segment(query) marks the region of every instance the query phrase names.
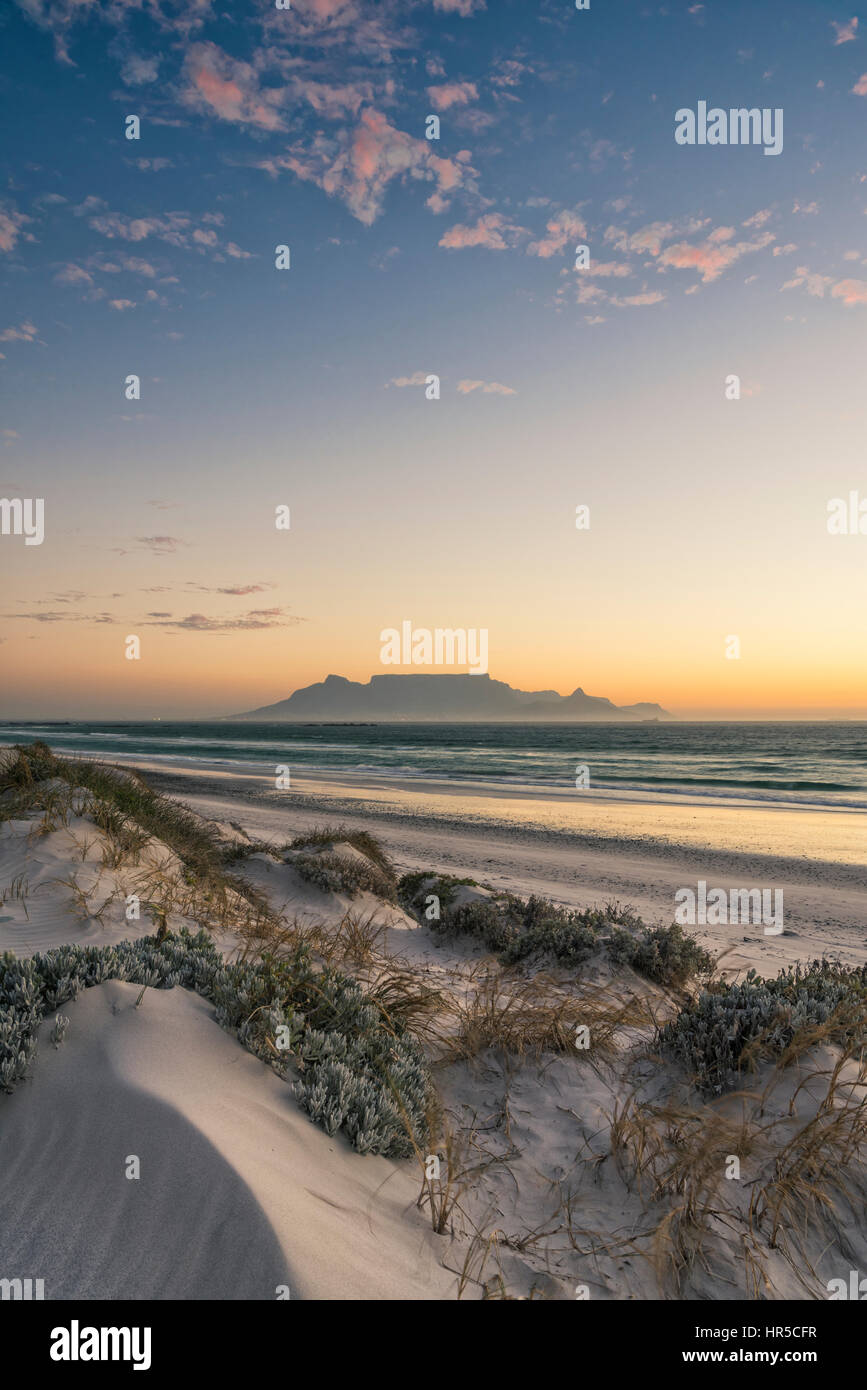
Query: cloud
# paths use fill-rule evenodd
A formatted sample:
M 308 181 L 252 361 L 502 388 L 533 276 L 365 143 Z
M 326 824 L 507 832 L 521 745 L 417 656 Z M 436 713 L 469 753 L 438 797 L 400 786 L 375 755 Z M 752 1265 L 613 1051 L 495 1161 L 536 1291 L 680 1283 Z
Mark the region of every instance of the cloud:
M 612 296 L 608 301 L 618 307 L 640 307 L 652 305 L 663 301 L 665 297 L 661 292 L 660 291 L 645 292 L 625 297 Z
M 304 620 L 291 614 L 284 608 L 274 607 L 270 609 L 252 610 L 242 617 L 230 618 L 209 617 L 200 613 L 190 614 L 181 619 L 173 620 L 155 617 L 151 621 L 150 625 L 156 625 L 171 629 L 207 633 L 222 633 L 232 631 L 246 631 L 263 630 L 296 625 Z
M 125 84 L 133 86 L 148 84 L 154 82 L 158 78 L 159 59 L 154 57 L 143 57 L 133 54 L 126 61 L 121 71 L 121 77 Z
M 147 549 L 158 554 L 174 553 L 178 546 L 182 546 L 187 543 L 171 536 L 152 536 L 150 537 L 136 537 L 135 539 L 140 547 Z
M 445 13 L 454 13 L 465 19 L 486 9 L 486 0 L 433 0 L 434 10 Z
M 446 231 L 439 241 L 440 246 L 450 249 L 460 249 L 472 247 L 481 247 L 492 250 L 505 250 L 511 241 L 525 230 L 509 222 L 499 213 L 489 213 L 481 216 L 473 226 L 458 223 Z
M 92 217 L 89 224 L 95 230 L 107 238 L 139 242 L 152 236 L 182 248 L 189 244 L 188 230 L 191 226 L 191 218 L 185 214 L 173 212 L 159 217 L 130 218 L 117 213 L 109 213 Z
M 38 330 L 35 325 L 28 321 L 24 321 L 17 328 L 11 327 L 0 332 L 0 342 L 5 342 L 20 341 L 30 343 L 35 341 Z
M 0 251 L 8 252 L 13 250 L 19 238 L 22 234 L 22 228 L 33 219 L 21 213 L 13 205 L 0 203 Z
M 69 43 L 74 25 L 93 19 L 103 19 L 115 26 L 121 26 L 128 17 L 146 8 L 150 17 L 165 31 L 186 38 L 212 16 L 212 0 L 183 0 L 176 6 L 172 0 L 151 0 L 146 7 L 136 0 L 116 0 L 103 6 L 102 0 L 18 0 L 20 7 L 35 24 L 52 35 L 57 61 L 70 66 L 76 66 L 69 54 Z
M 107 211 L 90 218 L 89 225 L 107 239 L 137 243 L 153 238 L 181 249 L 195 250 L 202 254 L 213 252 L 216 260 L 222 259 L 222 251 L 235 258 L 248 258 L 250 254 L 230 242 L 223 248 L 212 224 L 219 226 L 224 220 L 222 214 L 206 214 L 199 219 L 204 226 L 195 226 L 191 215 L 183 212 L 168 212 L 159 216 L 129 217 L 119 213 Z M 148 261 L 115 251 L 113 260 L 92 256 L 87 262 L 88 269 L 111 273 L 124 269 L 152 278 L 159 274 L 159 270 Z
M 313 182 L 329 195 L 340 198 L 358 220 L 367 225 L 373 224 L 381 210 L 386 190 L 392 179 L 432 181 L 436 187 L 426 202 L 433 211 L 442 212 L 448 207 L 451 195 L 463 186 L 474 190 L 474 172 L 464 150 L 452 159 L 440 157 L 433 152 L 428 141 L 414 137 L 392 125 L 384 114 L 372 108 L 364 110 L 357 125 L 328 136 L 320 131 L 308 145 L 297 143 L 288 154 L 259 162 L 257 166 L 276 176 L 280 168 L 293 172 L 301 179 Z
M 190 581 L 185 588 L 208 593 L 212 593 L 233 596 L 246 596 L 254 593 L 265 592 L 276 587 L 271 583 L 253 583 L 245 585 L 210 586 Z
M 284 130 L 285 125 L 278 108 L 285 102 L 286 88 L 260 88 L 255 70 L 250 64 L 232 58 L 211 41 L 193 44 L 186 54 L 185 69 L 188 84 L 180 96 L 184 104 L 196 110 L 215 114 L 223 120 L 241 125 L 248 124 L 267 131 Z
M 793 278 L 784 283 L 781 287 L 781 291 L 797 288 L 803 286 L 809 295 L 816 297 L 824 297 L 825 290 L 833 284 L 833 277 L 812 273 L 805 267 L 797 267 Z
M 125 299 L 114 299 L 109 301 L 110 307 L 120 312 L 136 307 L 136 302 Z
M 846 307 L 857 305 L 867 305 L 867 281 L 854 279 L 846 279 L 835 284 L 831 292 L 832 297 L 841 299 Z
M 468 394 L 480 389 L 484 394 L 494 394 L 507 396 L 517 394 L 515 390 L 498 382 L 486 382 L 482 380 L 463 379 L 457 383 L 457 391 L 462 394 Z
M 772 215 L 772 209 L 764 209 L 757 212 L 750 217 L 744 220 L 741 225 L 752 228 L 757 228 L 762 226 L 769 220 Z
M 470 102 L 478 100 L 478 91 L 475 83 L 469 82 L 453 82 L 435 86 L 428 86 L 427 91 L 431 102 L 437 111 L 445 111 L 455 105 L 466 105 Z
M 113 623 L 119 620 L 114 616 L 105 612 L 97 614 L 88 615 L 68 610 L 45 610 L 40 612 L 24 613 L 6 613 L 1 616 L 7 619 L 20 619 L 45 623 L 67 622 L 72 623 Z
M 859 21 L 857 17 L 853 17 L 847 24 L 841 24 L 831 20 L 831 27 L 833 27 L 836 33 L 836 37 L 834 41 L 834 47 L 856 39 Z
M 611 243 L 619 250 L 625 253 L 645 254 L 658 258 L 665 242 L 677 236 L 689 236 L 707 225 L 708 219 L 685 219 L 679 222 L 653 222 L 631 233 L 613 226 L 608 227 L 604 234 L 604 240 Z
M 629 264 L 621 262 L 601 262 L 596 264 L 592 263 L 580 272 L 581 276 L 592 276 L 604 278 L 613 277 L 622 278 L 632 274 L 632 268 Z
M 867 73 L 863 73 L 851 90 L 852 93 L 863 96 L 867 95 Z
M 491 71 L 489 79 L 493 86 L 501 88 L 511 88 L 519 86 L 525 74 L 533 74 L 533 69 L 526 64 L 515 59 L 506 59 L 495 62 Z
M 92 288 L 95 283 L 91 274 L 84 268 L 74 263 L 68 263 L 57 272 L 54 278 L 56 283 L 66 285 L 84 285 Z
M 765 248 L 776 239 L 771 232 L 763 233 L 752 241 L 733 242 L 734 229 L 730 227 L 716 228 L 703 242 L 693 244 L 683 241 L 670 246 L 659 254 L 659 263 L 662 268 L 693 269 L 701 275 L 703 283 L 710 283 L 717 279 L 733 264 L 745 255 Z
M 527 248 L 527 253 L 542 258 L 549 258 L 562 252 L 568 242 L 585 238 L 587 233 L 586 224 L 577 210 L 571 211 L 563 210 L 549 220 L 546 227 L 547 235 L 539 241 L 532 242 Z
M 418 371 L 409 376 L 392 378 L 385 386 L 395 386 L 401 388 L 425 385 L 427 381 L 428 373 L 422 371 Z

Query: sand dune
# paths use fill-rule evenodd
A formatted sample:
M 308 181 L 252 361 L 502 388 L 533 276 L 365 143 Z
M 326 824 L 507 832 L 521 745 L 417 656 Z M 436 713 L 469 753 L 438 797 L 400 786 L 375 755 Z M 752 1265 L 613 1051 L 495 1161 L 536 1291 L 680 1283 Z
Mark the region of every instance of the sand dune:
M 454 1296 L 455 1277 L 440 1265 L 431 1234 L 414 1208 L 419 1186 L 411 1167 L 354 1153 L 341 1137 L 329 1138 L 298 1110 L 288 1086 L 214 1024 L 209 1003 L 185 990 L 148 990 L 137 1010 L 138 986 L 112 981 L 87 991 L 65 1008 L 72 1024 L 61 1048 L 51 1048 L 45 1023 L 31 1078 L 11 1096 L 2 1097 L 3 1123 L 0 1129 L 0 1268 L 9 1276 L 44 1278 L 46 1298 L 188 1299 L 275 1299 L 278 1286 L 288 1285 L 292 1298 L 347 1299 L 448 1298 Z M 140 1158 L 141 1178 L 124 1176 L 129 1155 Z

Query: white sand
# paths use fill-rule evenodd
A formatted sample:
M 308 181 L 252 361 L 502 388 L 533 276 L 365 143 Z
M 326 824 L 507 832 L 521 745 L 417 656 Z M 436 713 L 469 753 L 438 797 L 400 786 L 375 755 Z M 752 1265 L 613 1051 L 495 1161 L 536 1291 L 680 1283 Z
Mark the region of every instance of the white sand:
M 570 1054 L 524 1059 L 491 1051 L 434 1070 L 468 1173 L 448 1234 L 435 1236 L 418 1208 L 418 1166 L 357 1155 L 341 1137 L 329 1138 L 298 1109 L 289 1086 L 218 1027 L 208 1002 L 182 989 L 147 992 L 136 1010 L 139 987 L 110 981 L 63 1007 L 72 1024 L 60 1049 L 51 1047 L 46 1020 L 30 1078 L 0 1102 L 0 1274 L 45 1280 L 47 1297 L 272 1299 L 287 1284 L 292 1298 L 453 1299 L 466 1261 L 465 1298 L 498 1290 L 498 1274 L 511 1295 L 569 1299 L 584 1285 L 592 1298 L 753 1298 L 739 1222 L 756 1184 L 768 1181 L 781 1147 L 813 1116 L 835 1056 L 820 1048 L 780 1079 L 767 1069 L 750 1084 L 751 1095 L 704 1107 L 677 1069 L 647 1053 L 648 1029 L 622 1027 L 617 1058 L 608 1063 Z M 671 921 L 674 890 L 703 877 L 721 886 L 784 885 L 788 934 L 769 938 L 753 927 L 696 930 L 697 938 L 728 955 L 729 971 L 773 973 L 784 963 L 830 952 L 859 965 L 866 958 L 864 874 L 850 863 L 742 853 L 705 844 L 573 835 L 501 823 L 470 824 L 458 814 L 423 814 L 347 796 L 339 820 L 375 831 L 401 868 L 465 874 L 521 894 L 540 893 L 572 906 L 618 898 L 638 908 L 648 921 Z M 152 931 L 151 922 L 126 923 L 122 904 L 138 870 L 104 868 L 98 831 L 81 818 L 47 835 L 34 836 L 31 822 L 0 824 L 0 947 L 25 955 L 69 942 L 106 943 Z M 670 1282 L 668 1216 L 682 1198 L 653 1196 L 613 1159 L 611 1125 L 633 1092 L 649 1105 L 684 1106 L 714 1140 L 715 1196 L 729 1214 L 711 1226 L 704 1253 L 678 1287 Z M 242 863 L 243 872 L 289 918 L 337 925 L 346 910 L 375 913 L 387 928 L 379 945 L 457 1005 L 467 1001 L 496 964 L 470 941 L 440 943 L 404 913 L 364 893 L 355 899 L 318 891 L 286 864 L 260 853 Z M 822 1297 L 825 1281 L 867 1266 L 863 1170 L 851 1174 L 852 1198 L 837 1193 L 833 1210 L 810 1226 L 801 1250 L 760 1230 L 754 1252 L 770 1298 Z M 320 786 L 279 800 L 263 787 L 184 780 L 185 801 L 204 815 L 276 844 L 335 816 Z M 664 1017 L 672 1004 L 647 983 L 590 968 L 581 979 L 611 1001 L 634 989 Z M 720 1180 L 727 1154 L 737 1152 L 744 1115 L 762 1134 L 745 1152 L 742 1183 Z M 73 873 L 94 909 L 114 894 L 100 922 L 71 912 Z M 549 995 L 575 989 L 574 982 L 552 975 Z M 141 1179 L 124 1176 L 128 1155 L 141 1159 Z M 154 845 L 150 866 L 172 864 Z M 22 897 L 8 890 L 27 879 Z
M 330 1138 L 299 1111 L 288 1086 L 214 1023 L 210 1004 L 186 990 L 149 990 L 136 1010 L 140 987 L 113 981 L 86 991 L 63 1009 L 71 1021 L 67 1038 L 56 1052 L 48 1042 L 46 1021 L 31 1078 L 11 1095 L 1 1097 L 0 1158 L 0 1267 L 7 1276 L 44 1278 L 46 1298 L 199 1299 L 275 1299 L 278 1285 L 288 1285 L 292 1298 L 405 1300 L 454 1297 L 455 1277 L 441 1266 L 432 1235 L 414 1206 L 419 1188 L 412 1166 L 356 1154 L 342 1137 Z M 140 1180 L 124 1176 L 129 1154 L 140 1157 Z

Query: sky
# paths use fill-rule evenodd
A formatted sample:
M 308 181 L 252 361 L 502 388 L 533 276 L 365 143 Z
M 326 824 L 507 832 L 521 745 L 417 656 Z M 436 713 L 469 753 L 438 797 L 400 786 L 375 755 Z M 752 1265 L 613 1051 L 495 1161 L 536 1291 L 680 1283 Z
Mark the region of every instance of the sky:
M 333 672 L 357 680 L 413 669 L 381 665 L 381 631 L 402 626 L 487 630 L 490 676 L 524 689 L 584 690 L 622 704 L 654 700 L 682 718 L 867 717 L 867 466 L 864 462 L 867 301 L 867 15 L 829 2 L 710 0 L 706 3 L 540 0 L 296 0 L 285 10 L 266 0 L 16 0 L 2 9 L 0 225 L 0 498 L 44 500 L 43 543 L 28 545 L 10 522 L 0 540 L 0 718 L 210 718 L 268 704 Z M 678 144 L 676 113 L 699 106 L 782 111 L 783 149 L 767 156 L 761 144 Z M 855 533 L 829 532 L 829 503 L 854 496 Z

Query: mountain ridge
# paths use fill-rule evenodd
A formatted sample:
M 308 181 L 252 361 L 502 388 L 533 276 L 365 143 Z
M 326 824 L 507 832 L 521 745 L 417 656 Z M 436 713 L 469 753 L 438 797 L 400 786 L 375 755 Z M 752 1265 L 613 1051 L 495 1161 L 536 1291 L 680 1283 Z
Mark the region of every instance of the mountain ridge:
M 340 719 L 347 721 L 397 722 L 408 721 L 428 722 L 569 720 L 574 722 L 616 720 L 635 722 L 647 719 L 669 720 L 675 717 L 653 701 L 618 707 L 605 697 L 588 696 L 580 686 L 565 697 L 552 690 L 523 691 L 483 674 L 411 674 L 373 675 L 366 684 L 332 674 L 282 700 L 250 711 L 224 717 L 227 722 L 304 722 Z

